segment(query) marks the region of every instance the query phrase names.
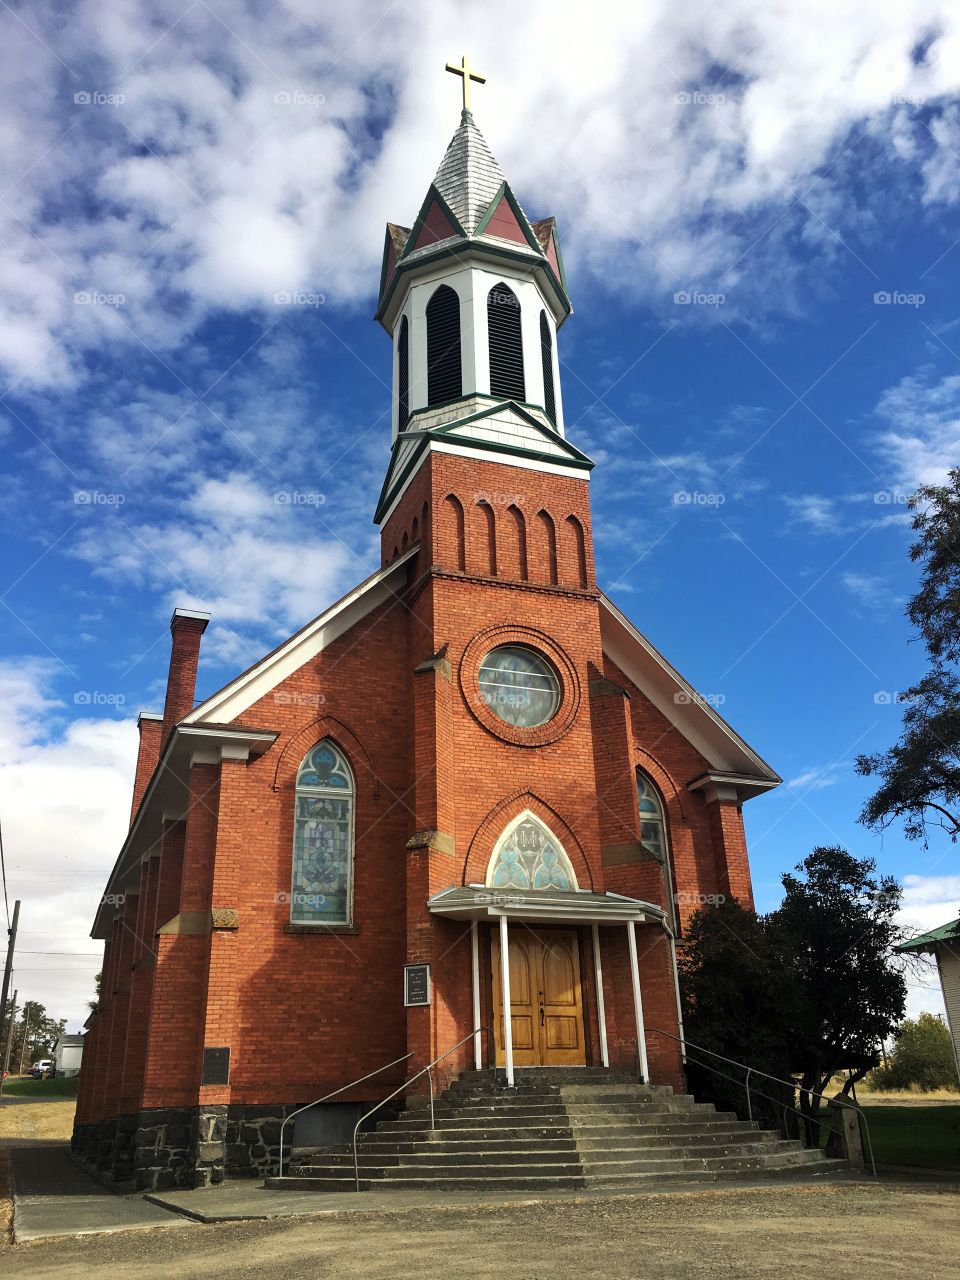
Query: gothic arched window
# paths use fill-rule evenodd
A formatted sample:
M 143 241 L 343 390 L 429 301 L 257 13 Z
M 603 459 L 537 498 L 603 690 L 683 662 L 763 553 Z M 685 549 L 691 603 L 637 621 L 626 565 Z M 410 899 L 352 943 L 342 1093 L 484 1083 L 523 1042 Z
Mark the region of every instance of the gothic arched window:
M 448 286 L 442 285 L 435 290 L 426 306 L 428 404 L 433 405 L 456 399 L 462 395 L 460 300 L 456 292 Z
M 488 292 L 487 307 L 490 377 L 490 394 L 521 401 L 525 400 L 525 388 L 520 305 L 515 293 L 501 281 Z
M 313 925 L 350 924 L 352 915 L 354 823 L 354 779 L 348 763 L 340 752 L 328 739 L 311 748 L 301 764 L 297 774 L 290 918 L 292 923 Z
M 409 418 L 409 346 L 408 321 L 405 315 L 401 321 L 397 344 L 398 360 L 397 386 L 398 400 L 398 430 L 403 433 L 406 429 Z
M 640 827 L 641 840 L 645 847 L 655 853 L 660 861 L 666 864 L 667 849 L 666 826 L 663 806 L 658 792 L 651 781 L 642 771 L 637 770 L 637 786 L 641 828 Z
M 497 842 L 487 870 L 486 885 L 497 888 L 574 890 L 578 887 L 575 872 L 563 847 L 546 825 L 528 809 L 510 823 Z
M 553 362 L 553 341 L 549 323 L 545 311 L 541 311 L 540 318 L 540 338 L 544 393 L 544 409 L 550 421 L 556 426 L 556 411 Z

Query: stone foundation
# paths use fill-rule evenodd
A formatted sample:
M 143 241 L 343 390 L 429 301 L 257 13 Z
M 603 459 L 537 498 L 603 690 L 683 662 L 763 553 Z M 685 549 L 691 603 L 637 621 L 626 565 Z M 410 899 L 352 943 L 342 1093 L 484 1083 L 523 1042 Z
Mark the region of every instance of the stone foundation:
M 302 1103 L 251 1105 L 215 1105 L 150 1110 L 75 1127 L 70 1144 L 73 1155 L 84 1167 L 108 1184 L 123 1184 L 141 1192 L 200 1188 L 236 1178 L 263 1178 L 279 1173 L 281 1121 Z M 293 1125 L 287 1128 L 285 1142 L 288 1152 L 292 1147 Z
M 280 1171 L 280 1124 L 300 1103 L 259 1106 L 229 1106 L 171 1107 L 101 1120 L 99 1124 L 76 1125 L 69 1147 L 79 1164 L 106 1183 L 126 1185 L 139 1192 L 215 1186 L 226 1178 L 263 1178 Z

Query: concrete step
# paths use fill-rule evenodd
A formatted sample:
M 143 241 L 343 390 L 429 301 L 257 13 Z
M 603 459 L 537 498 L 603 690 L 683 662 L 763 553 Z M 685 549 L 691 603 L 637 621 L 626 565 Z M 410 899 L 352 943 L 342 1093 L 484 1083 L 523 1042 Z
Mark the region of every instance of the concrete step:
M 647 1086 L 630 1076 L 595 1070 L 551 1069 L 520 1074 L 513 1089 L 489 1073 L 467 1073 L 435 1100 L 436 1127 L 430 1128 L 429 1112 L 420 1104 L 361 1136 L 357 1154 L 361 1188 L 390 1187 L 423 1190 L 573 1190 L 588 1186 L 639 1190 L 674 1185 L 749 1179 L 834 1176 L 846 1163 L 826 1160 L 821 1153 L 724 1112 L 664 1086 Z M 354 1155 L 350 1143 L 327 1147 L 293 1148 L 286 1177 L 267 1179 L 265 1186 L 319 1191 L 352 1189 L 355 1185 Z
M 567 1108 L 527 1107 L 436 1108 L 434 1113 L 437 1126 L 442 1128 L 475 1127 L 480 1124 L 490 1127 L 524 1127 L 534 1124 L 567 1126 L 571 1123 L 617 1123 L 630 1122 L 650 1126 L 672 1123 L 691 1123 L 699 1125 L 710 1125 L 717 1122 L 731 1123 L 738 1120 L 735 1113 L 721 1113 L 708 1108 L 701 1112 L 658 1110 L 613 1106 L 586 1106 L 574 1105 Z M 429 1127 L 429 1114 L 416 1111 L 379 1124 L 377 1131 L 397 1131 Z
M 577 1151 L 549 1152 L 535 1150 L 520 1152 L 513 1150 L 496 1153 L 480 1151 L 471 1153 L 436 1151 L 414 1152 L 387 1156 L 357 1155 L 358 1164 L 365 1169 L 381 1168 L 390 1171 L 403 1167 L 434 1167 L 438 1170 L 458 1166 L 494 1168 L 504 1165 L 558 1165 L 576 1163 L 579 1167 L 580 1159 Z M 352 1154 L 335 1154 L 316 1158 L 299 1166 L 303 1170 L 320 1168 L 329 1169 L 354 1167 Z
M 393 1186 L 414 1190 L 488 1191 L 515 1190 L 542 1192 L 553 1190 L 575 1190 L 590 1186 L 610 1191 L 637 1191 L 678 1184 L 697 1185 L 771 1179 L 827 1179 L 845 1175 L 849 1171 L 846 1161 L 824 1159 L 806 1164 L 769 1162 L 761 1168 L 748 1167 L 651 1169 L 648 1165 L 640 1171 L 625 1173 L 612 1166 L 598 1173 L 560 1173 L 553 1168 L 546 1174 L 532 1175 L 527 1168 L 521 1173 L 457 1174 L 445 1169 L 440 1175 L 417 1171 L 402 1179 L 380 1178 L 362 1172 L 360 1190 Z M 315 1191 L 345 1191 L 355 1186 L 352 1170 L 342 1169 L 336 1177 L 319 1175 L 267 1178 L 264 1185 L 272 1189 Z
M 432 1191 L 485 1191 L 518 1190 L 538 1192 L 553 1190 L 581 1190 L 587 1183 L 582 1175 L 570 1176 L 552 1174 L 548 1176 L 535 1176 L 495 1178 L 488 1179 L 473 1177 L 426 1177 L 408 1180 L 402 1184 L 405 1189 Z M 354 1188 L 354 1178 L 303 1177 L 268 1177 L 264 1183 L 265 1188 L 280 1190 L 325 1191 L 340 1192 Z M 384 1181 L 364 1176 L 360 1181 L 360 1190 L 383 1189 Z
M 607 1094 L 596 1096 L 580 1096 L 583 1092 L 578 1090 L 575 1098 L 542 1098 L 538 1096 L 479 1100 L 467 1100 L 451 1105 L 446 1099 L 437 1101 L 433 1112 L 438 1116 L 456 1116 L 474 1114 L 551 1114 L 560 1112 L 579 1113 L 602 1111 L 644 1114 L 687 1114 L 697 1116 L 715 1114 L 714 1106 L 708 1103 L 698 1104 L 686 1099 L 635 1097 Z M 419 1116 L 424 1109 L 418 1107 L 400 1115 L 398 1120 L 410 1115 Z
M 561 1067 L 529 1068 L 521 1067 L 514 1070 L 515 1085 L 532 1084 L 609 1083 L 639 1083 L 636 1074 L 602 1067 Z M 461 1073 L 454 1085 L 505 1083 L 505 1070 L 499 1067 L 495 1072 L 491 1069 L 480 1070 L 468 1069 Z M 670 1086 L 652 1086 L 656 1088 L 666 1089 Z
M 612 1192 L 624 1191 L 655 1190 L 659 1185 L 729 1183 L 746 1181 L 789 1180 L 806 1181 L 812 1178 L 829 1180 L 849 1175 L 848 1161 L 824 1159 L 807 1165 L 783 1164 L 768 1164 L 761 1170 L 705 1170 L 693 1176 L 687 1170 L 677 1173 L 644 1173 L 610 1176 L 591 1174 L 586 1177 L 586 1185 Z

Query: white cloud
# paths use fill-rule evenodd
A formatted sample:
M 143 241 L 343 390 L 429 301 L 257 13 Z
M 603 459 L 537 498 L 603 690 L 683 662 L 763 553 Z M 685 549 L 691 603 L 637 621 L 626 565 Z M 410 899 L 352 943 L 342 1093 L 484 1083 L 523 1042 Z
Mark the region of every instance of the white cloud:
M 158 611 L 168 613 L 177 605 L 205 610 L 213 614 L 205 648 L 205 656 L 226 663 L 247 665 L 261 655 L 264 641 L 274 643 L 308 621 L 369 570 L 373 545 L 369 538 L 355 546 L 343 538 L 352 536 L 324 518 L 325 494 L 318 490 L 286 488 L 271 491 L 240 472 L 221 479 L 202 479 L 187 500 L 172 511 L 169 520 L 142 521 L 121 511 L 104 519 L 96 511 L 71 552 L 91 565 L 95 574 L 115 585 L 144 584 L 157 592 Z
M 791 514 L 791 523 L 802 525 L 816 533 L 838 533 L 845 527 L 837 511 L 835 499 L 817 495 L 805 495 L 801 496 L 787 496 L 784 500 Z
M 21 997 L 45 1004 L 51 1016 L 68 1018 L 71 1030 L 79 1030 L 86 1015 L 102 945 L 88 937 L 106 878 L 123 838 L 128 821 L 137 736 L 132 720 L 106 719 L 98 715 L 64 724 L 58 713 L 65 705 L 51 693 L 54 665 L 25 659 L 0 663 L 0 801 L 4 822 L 4 842 L 11 898 L 22 898 L 14 981 Z
M 85 352 L 141 338 L 161 355 L 182 343 L 212 310 L 260 308 L 272 317 L 275 292 L 316 289 L 341 302 L 369 301 L 384 220 L 411 221 L 456 121 L 456 87 L 441 69 L 452 48 L 467 44 L 492 78 L 476 95 L 477 116 L 517 192 L 558 216 L 574 260 L 610 287 L 671 306 L 674 290 L 714 284 L 729 296 L 725 314 L 796 310 L 809 288 L 801 258 L 813 244 L 822 261 L 846 252 L 835 232 L 869 232 L 873 215 L 842 188 L 845 173 L 854 162 L 901 166 L 932 216 L 956 198 L 957 113 L 944 100 L 960 88 L 960 18 L 946 0 L 915 0 L 879 8 L 862 0 L 812 0 L 804 6 L 743 0 L 690 13 L 667 2 L 607 5 L 603 22 L 585 24 L 580 4 L 557 0 L 545 26 L 540 10 L 498 0 L 468 13 L 452 0 L 417 8 L 364 0 L 322 12 L 295 0 L 264 10 L 228 0 L 216 7 L 116 0 L 64 9 L 44 0 L 31 7 L 30 31 L 10 9 L 2 16 L 7 87 L 0 161 L 14 183 L 0 212 L 0 363 L 25 385 L 66 386 L 82 376 Z M 79 289 L 124 294 L 118 307 L 73 304 Z M 556 76 L 577 48 L 577 75 Z M 924 59 L 911 53 L 927 37 L 932 41 Z M 924 118 L 903 104 L 923 101 Z
M 911 937 L 938 927 L 957 917 L 960 912 L 960 875 L 928 876 L 909 874 L 903 877 L 903 905 L 897 919 Z M 914 1018 L 925 1011 L 944 1017 L 945 1013 L 939 979 L 934 961 L 930 958 L 917 958 L 911 961 L 907 974 L 908 986 L 907 1016 Z
M 862 607 L 872 610 L 885 610 L 897 602 L 898 598 L 892 595 L 888 580 L 880 575 L 870 575 L 851 572 L 847 572 L 842 575 L 841 581 L 846 589 Z
M 890 473 L 896 490 L 904 495 L 914 492 L 920 484 L 943 484 L 950 469 L 960 465 L 960 375 L 952 375 L 936 380 L 931 370 L 921 370 L 916 374 L 905 378 L 884 393 L 876 408 L 877 414 L 890 425 L 877 438 L 877 447 Z
M 795 777 L 786 781 L 788 787 L 805 793 L 824 789 L 834 785 L 840 780 L 841 765 L 834 763 L 823 766 L 813 766 L 804 770 Z

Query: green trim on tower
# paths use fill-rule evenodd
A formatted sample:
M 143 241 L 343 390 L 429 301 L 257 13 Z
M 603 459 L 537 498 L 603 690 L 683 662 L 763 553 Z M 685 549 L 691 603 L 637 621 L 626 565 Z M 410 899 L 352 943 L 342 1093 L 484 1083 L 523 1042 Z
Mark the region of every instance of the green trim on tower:
M 514 401 L 498 400 L 489 407 L 430 430 L 409 430 L 398 435 L 391 450 L 391 459 L 377 503 L 373 521 L 378 524 L 421 462 L 430 442 L 458 445 L 478 452 L 512 456 L 588 472 L 596 465 L 589 457 L 552 430 Z M 487 417 L 507 406 L 555 445 L 559 445 L 567 457 L 558 457 L 556 453 L 452 434 L 454 429 Z M 395 470 L 401 445 L 412 439 L 416 440 L 415 446 L 399 471 Z
M 470 239 L 452 246 L 446 246 L 413 259 L 403 258 L 399 260 L 386 293 L 379 303 L 374 319 L 382 324 L 384 314 L 403 275 L 426 265 L 432 265 L 449 257 L 462 258 L 472 250 L 504 258 L 509 261 L 520 262 L 529 267 L 531 263 L 530 254 L 519 249 L 513 252 L 500 243 L 488 238 L 483 240 Z M 572 314 L 573 309 L 566 292 L 548 260 L 538 251 L 535 267 L 543 270 L 560 304 L 565 316 Z
M 467 239 L 467 234 L 456 216 L 450 208 L 437 188 L 431 183 L 426 197 L 417 216 L 398 262 L 398 266 L 413 250 L 431 205 L 435 200 L 458 234 Z
M 502 199 L 506 199 L 528 243 L 539 255 L 544 256 L 543 251 L 526 217 L 512 193 L 508 183 L 504 181 L 476 228 L 474 232 L 474 237 L 479 237 L 484 233 Z
M 560 282 L 566 294 L 567 289 L 567 281 L 561 249 L 559 237 L 556 226 L 555 220 L 552 230 L 552 236 L 558 264 L 560 271 Z
M 389 253 L 392 243 L 389 226 L 385 231 L 380 277 L 380 283 L 378 293 L 378 297 L 382 297 L 385 289 L 386 283 L 387 264 L 389 260 Z

